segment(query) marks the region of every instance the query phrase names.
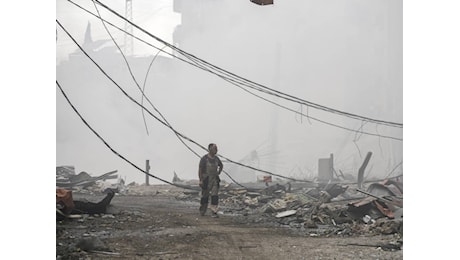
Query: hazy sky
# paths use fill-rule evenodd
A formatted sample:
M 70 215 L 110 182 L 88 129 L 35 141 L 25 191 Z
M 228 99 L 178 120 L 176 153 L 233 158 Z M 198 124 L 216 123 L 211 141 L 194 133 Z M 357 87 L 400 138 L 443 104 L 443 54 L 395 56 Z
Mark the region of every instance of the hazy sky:
M 365 0 L 335 1 L 299 1 L 280 2 L 272 6 L 261 7 L 246 1 L 203 1 L 192 3 L 184 0 L 183 10 L 191 10 L 186 17 L 172 12 L 172 1 L 133 1 L 133 21 L 157 36 L 171 43 L 175 26 L 181 24 L 179 47 L 203 59 L 253 81 L 304 99 L 343 111 L 384 120 L 402 123 L 402 5 L 400 1 Z M 235 161 L 243 159 L 255 149 L 262 157 L 255 166 L 286 176 L 316 178 L 318 159 L 334 155 L 336 168 L 355 175 L 367 152 L 372 150 L 373 156 L 368 167 L 371 176 L 383 177 L 402 160 L 402 142 L 355 133 L 303 118 L 293 112 L 278 108 L 247 93 L 210 74 L 174 59 L 170 68 L 153 67 L 146 93 L 177 130 L 204 146 L 211 142 L 219 143 L 219 153 Z M 56 77 L 83 115 L 118 151 L 144 169 L 146 159 L 151 160 L 152 173 L 170 181 L 174 172 L 187 179 L 196 178 L 198 158 L 184 147 L 170 131 L 151 119 L 147 120 L 151 133 L 147 135 L 139 108 L 131 104 L 90 62 L 82 60 L 81 66 L 58 71 Z M 116 169 L 129 181 L 144 182 L 142 174 L 115 156 L 81 123 L 57 90 L 56 95 L 57 113 L 57 165 L 75 165 L 78 171 L 85 171 L 97 175 Z M 81 44 L 87 24 L 91 23 L 93 40 L 110 39 L 100 21 L 65 1 L 57 1 L 57 18 Z M 352 129 L 367 131 L 402 138 L 402 130 L 349 120 L 283 101 L 272 96 L 264 96 L 269 100 L 279 102 L 293 110 Z M 96 61 L 117 68 L 112 76 L 139 100 L 139 95 L 120 55 L 112 55 Z M 58 64 L 77 48 L 59 27 L 56 47 L 56 57 Z M 154 55 L 157 51 L 135 40 L 134 54 L 138 56 Z M 101 16 L 123 28 L 125 24 L 100 8 Z M 139 82 L 143 82 L 148 66 L 148 62 L 137 68 Z M 106 3 L 117 12 L 124 14 L 124 2 Z M 95 13 L 95 8 L 90 0 L 82 0 L 77 2 Z M 123 43 L 123 34 L 109 27 L 119 45 Z M 205 152 L 194 147 L 200 155 Z

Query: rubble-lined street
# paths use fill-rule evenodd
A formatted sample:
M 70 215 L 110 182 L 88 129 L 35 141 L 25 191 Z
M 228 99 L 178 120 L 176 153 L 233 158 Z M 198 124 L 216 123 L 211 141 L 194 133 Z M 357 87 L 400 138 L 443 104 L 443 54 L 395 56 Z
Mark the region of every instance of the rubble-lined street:
M 378 199 L 353 190 L 351 186 L 329 185 L 329 192 L 316 188 L 305 188 L 305 183 L 271 184 L 267 187 L 259 182 L 245 189 L 234 184 L 224 184 L 221 190 L 219 218 L 212 218 L 208 212 L 204 217 L 199 214 L 199 190 L 192 185 L 185 189 L 169 185 L 139 185 L 135 183 L 118 188 L 105 213 L 101 214 L 75 214 L 56 222 L 56 256 L 60 259 L 249 259 L 402 259 L 403 255 L 402 208 L 390 205 L 398 203 L 384 203 L 382 193 L 387 186 L 394 190 L 396 181 L 389 185 L 377 185 L 373 192 L 382 199 Z M 74 188 L 72 193 L 74 201 L 99 202 L 106 196 L 102 191 L 106 183 L 98 182 L 91 186 Z M 378 205 L 383 205 L 387 208 L 379 210 Z M 380 193 L 375 192 L 378 188 Z M 376 185 L 365 185 L 371 187 Z
M 403 96 L 403 1 L 330 1 L 216 0 L 114 1 L 56 1 L 56 35 L 55 102 L 56 226 L 56 259 L 401 259 L 403 255 L 403 177 L 405 158 L 403 150 L 404 131 Z M 431 168 L 407 172 L 427 179 L 426 173 L 445 173 L 453 170 L 439 170 L 440 166 L 455 160 L 448 159 Z M 426 198 L 446 199 L 443 193 L 417 195 L 419 213 L 425 213 Z M 451 216 L 444 216 L 433 225 L 426 225 L 423 230 L 442 230 L 436 225 Z M 16 129 L 22 139 L 35 123 Z M 48 170 L 32 172 L 41 178 L 53 173 Z M 18 162 L 14 173 L 23 182 L 31 182 L 20 175 Z M 22 165 L 32 166 L 28 161 L 32 156 L 22 156 Z M 416 162 L 422 164 L 433 160 L 416 156 Z M 21 206 L 30 204 L 29 199 L 13 202 Z M 420 146 L 424 153 L 437 154 L 428 148 Z M 24 147 L 16 146 L 10 151 L 23 151 Z M 26 206 L 20 214 L 31 214 Z M 41 119 L 43 112 L 31 119 Z M 15 192 L 24 193 L 20 185 Z M 428 190 L 434 187 L 417 185 Z M 406 253 L 411 247 L 406 242 Z

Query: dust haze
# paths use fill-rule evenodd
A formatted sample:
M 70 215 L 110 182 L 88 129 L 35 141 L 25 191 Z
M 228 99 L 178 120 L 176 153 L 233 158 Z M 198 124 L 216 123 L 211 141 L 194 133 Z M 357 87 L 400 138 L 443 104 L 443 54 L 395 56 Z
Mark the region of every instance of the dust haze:
M 123 57 L 100 21 L 67 1 L 57 0 L 57 19 L 95 61 L 111 78 L 106 77 L 78 48 L 57 24 L 56 78 L 77 110 L 110 147 L 144 170 L 146 159 L 150 161 L 150 173 L 171 182 L 174 172 L 182 179 L 196 179 L 199 158 L 185 146 L 172 131 L 133 102 L 113 83 L 111 79 L 158 118 L 164 117 L 175 130 L 205 147 L 212 142 L 218 145 L 220 156 L 280 175 L 302 179 L 315 179 L 318 173 L 318 159 L 334 155 L 334 169 L 356 176 L 367 152 L 373 153 L 366 171 L 366 178 L 385 178 L 403 159 L 403 141 L 384 137 L 404 138 L 402 129 L 350 118 L 293 103 L 274 96 L 236 86 L 217 76 L 183 61 L 183 56 L 166 47 L 165 52 L 155 56 L 164 45 L 134 28 L 134 34 L 155 47 L 133 39 L 133 54 L 125 54 L 137 84 L 133 79 Z M 154 35 L 199 58 L 239 76 L 267 87 L 314 103 L 361 116 L 403 124 L 402 47 L 402 1 L 388 0 L 307 1 L 303 0 L 277 1 L 271 6 L 258 6 L 247 0 L 162 1 L 157 7 L 150 1 L 133 0 L 133 22 Z M 128 182 L 144 183 L 145 175 L 113 153 L 82 121 L 56 88 L 56 165 L 74 165 L 77 172 L 84 171 L 97 176 L 115 169 Z M 224 161 L 224 168 L 231 176 L 248 176 L 253 179 L 262 173 L 241 168 Z M 124 29 L 124 22 L 98 5 L 102 17 Z M 124 50 L 124 33 L 106 24 L 118 45 Z M 115 4 L 106 0 L 106 4 L 124 16 L 124 1 Z M 97 15 L 91 0 L 74 1 Z M 207 153 L 195 144 L 185 141 L 199 156 Z M 341 126 L 337 127 L 323 123 L 318 120 Z M 91 37 L 85 35 L 90 26 Z M 162 183 L 151 178 L 150 183 Z M 141 88 L 149 101 L 142 97 Z M 290 111 L 272 103 L 288 107 Z

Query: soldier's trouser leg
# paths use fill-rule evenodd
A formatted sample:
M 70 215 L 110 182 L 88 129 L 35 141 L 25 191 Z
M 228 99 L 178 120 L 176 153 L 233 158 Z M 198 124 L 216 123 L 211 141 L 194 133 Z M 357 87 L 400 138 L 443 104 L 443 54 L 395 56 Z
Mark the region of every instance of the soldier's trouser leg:
M 210 208 L 214 214 L 218 212 L 218 197 L 219 185 L 218 176 L 211 176 L 214 178 L 211 178 L 209 185 L 209 189 L 211 200 L 211 204 Z
M 218 209 L 218 195 L 212 195 L 211 198 L 211 202 L 210 209 L 215 213 L 217 213 Z
M 208 178 L 205 178 L 203 182 L 202 189 L 202 194 L 200 202 L 200 214 L 203 216 L 206 212 L 208 206 L 209 196 L 208 182 Z
M 202 197 L 200 203 L 200 210 L 199 208 L 200 213 L 202 216 L 206 213 L 208 202 L 208 197 Z

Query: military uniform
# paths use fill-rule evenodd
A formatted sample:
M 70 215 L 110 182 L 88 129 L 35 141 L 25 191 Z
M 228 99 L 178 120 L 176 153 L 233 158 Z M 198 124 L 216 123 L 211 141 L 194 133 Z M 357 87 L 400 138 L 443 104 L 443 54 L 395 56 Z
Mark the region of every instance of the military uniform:
M 209 197 L 211 197 L 211 203 L 210 208 L 214 216 L 217 216 L 218 206 L 218 196 L 220 181 L 219 174 L 223 167 L 221 160 L 216 156 L 210 158 L 207 154 L 201 158 L 199 166 L 202 174 L 202 194 L 200 204 L 201 204 L 200 209 L 201 216 L 205 214 L 209 201 Z

